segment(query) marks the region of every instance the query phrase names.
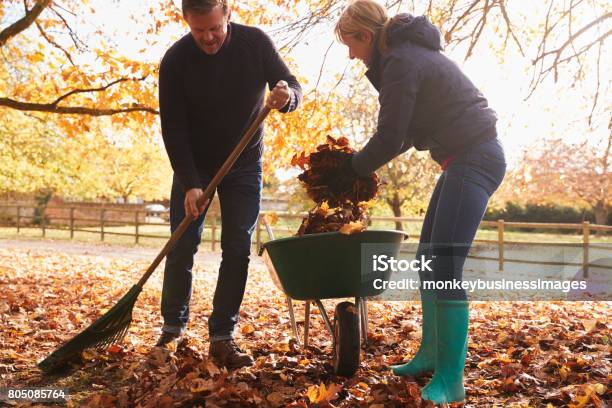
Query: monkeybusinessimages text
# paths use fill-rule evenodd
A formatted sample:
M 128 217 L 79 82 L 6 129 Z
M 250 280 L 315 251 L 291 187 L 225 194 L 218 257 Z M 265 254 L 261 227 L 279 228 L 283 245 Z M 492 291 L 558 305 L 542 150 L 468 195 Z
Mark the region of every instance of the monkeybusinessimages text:
M 498 280 L 485 280 L 481 279 L 471 280 L 426 280 L 422 282 L 423 290 L 466 290 L 472 292 L 486 290 L 531 290 L 540 291 L 545 290 L 560 291 L 566 293 L 572 290 L 586 290 L 587 282 L 583 280 L 575 280 L 567 281 L 536 279 L 532 280 L 510 280 L 505 278 Z M 431 265 L 432 259 L 427 259 L 423 255 L 418 259 L 407 260 L 385 255 L 373 255 L 372 270 L 376 272 L 433 272 Z M 378 277 L 372 281 L 374 289 L 409 290 L 418 290 L 421 286 L 420 280 L 410 278 L 387 280 Z

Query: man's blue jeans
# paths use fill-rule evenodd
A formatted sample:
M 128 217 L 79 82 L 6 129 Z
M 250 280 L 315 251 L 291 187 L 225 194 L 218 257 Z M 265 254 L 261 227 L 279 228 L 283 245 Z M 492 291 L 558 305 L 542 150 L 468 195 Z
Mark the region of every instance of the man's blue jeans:
M 259 212 L 262 183 L 262 165 L 260 161 L 233 169 L 226 175 L 217 188 L 221 210 L 222 229 L 221 238 L 222 259 L 213 301 L 213 310 L 208 322 L 210 342 L 233 338 L 233 331 L 239 317 L 239 310 L 243 297 L 247 279 L 252 233 L 255 227 Z M 207 207 L 204 213 L 190 225 L 175 247 L 167 256 L 164 274 L 161 308 L 164 324 L 162 331 L 182 333 L 189 319 L 189 304 L 192 292 L 192 271 L 194 260 L 201 238 Z M 175 174 L 173 181 L 170 206 L 170 216 L 171 230 L 174 231 L 185 217 L 184 204 L 185 193 Z M 200 175 L 204 188 L 213 178 L 214 174 Z
M 486 209 L 490 197 L 500 185 L 505 175 L 506 165 L 504 150 L 498 139 L 494 139 L 475 146 L 456 156 L 439 178 L 431 197 L 421 231 L 418 258 L 424 254 L 432 259 L 431 265 L 432 273 L 420 273 L 421 282 L 425 280 L 442 281 L 462 280 L 464 262 Z M 447 300 L 467 300 L 467 292 L 463 289 L 442 289 L 435 292 L 438 299 Z

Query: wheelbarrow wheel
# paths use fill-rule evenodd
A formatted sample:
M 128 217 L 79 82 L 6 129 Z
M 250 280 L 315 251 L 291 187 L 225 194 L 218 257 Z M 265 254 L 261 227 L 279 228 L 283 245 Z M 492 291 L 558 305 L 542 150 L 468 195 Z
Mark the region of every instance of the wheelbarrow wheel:
M 359 316 L 357 307 L 352 302 L 341 302 L 335 307 L 334 326 L 335 345 L 334 356 L 334 370 L 336 374 L 347 377 L 351 377 L 355 373 L 359 366 L 360 360 L 360 341 Z

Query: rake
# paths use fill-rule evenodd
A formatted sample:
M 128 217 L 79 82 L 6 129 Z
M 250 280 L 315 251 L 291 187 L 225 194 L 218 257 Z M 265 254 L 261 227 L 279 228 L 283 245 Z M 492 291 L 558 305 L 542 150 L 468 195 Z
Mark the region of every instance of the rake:
M 144 285 L 160 263 L 172 249 L 194 219 L 191 215 L 188 213 L 137 284 L 133 286 L 109 311 L 95 321 L 83 331 L 54 351 L 46 358 L 39 363 L 38 367 L 45 373 L 51 373 L 63 367 L 76 360 L 82 351 L 91 348 L 103 350 L 112 344 L 121 342 L 125 336 L 132 321 L 132 313 L 134 305 Z M 270 108 L 265 105 L 258 115 L 207 187 L 198 203 L 198 209 L 203 204 L 208 204 L 218 185 L 230 169 L 253 136 L 258 128 L 270 112 Z

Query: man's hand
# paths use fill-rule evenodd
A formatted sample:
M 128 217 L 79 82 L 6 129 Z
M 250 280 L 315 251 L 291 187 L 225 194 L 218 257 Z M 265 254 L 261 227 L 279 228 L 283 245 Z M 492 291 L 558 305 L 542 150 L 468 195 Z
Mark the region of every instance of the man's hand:
M 271 109 L 281 109 L 286 106 L 290 99 L 290 91 L 287 82 L 283 80 L 280 80 L 271 91 L 266 102 L 267 107 Z
M 204 193 L 202 189 L 198 188 L 192 188 L 186 192 L 184 204 L 186 214 L 191 215 L 194 219 L 201 215 L 206 207 L 207 203 L 208 202 L 204 202 L 198 209 L 197 202 Z

